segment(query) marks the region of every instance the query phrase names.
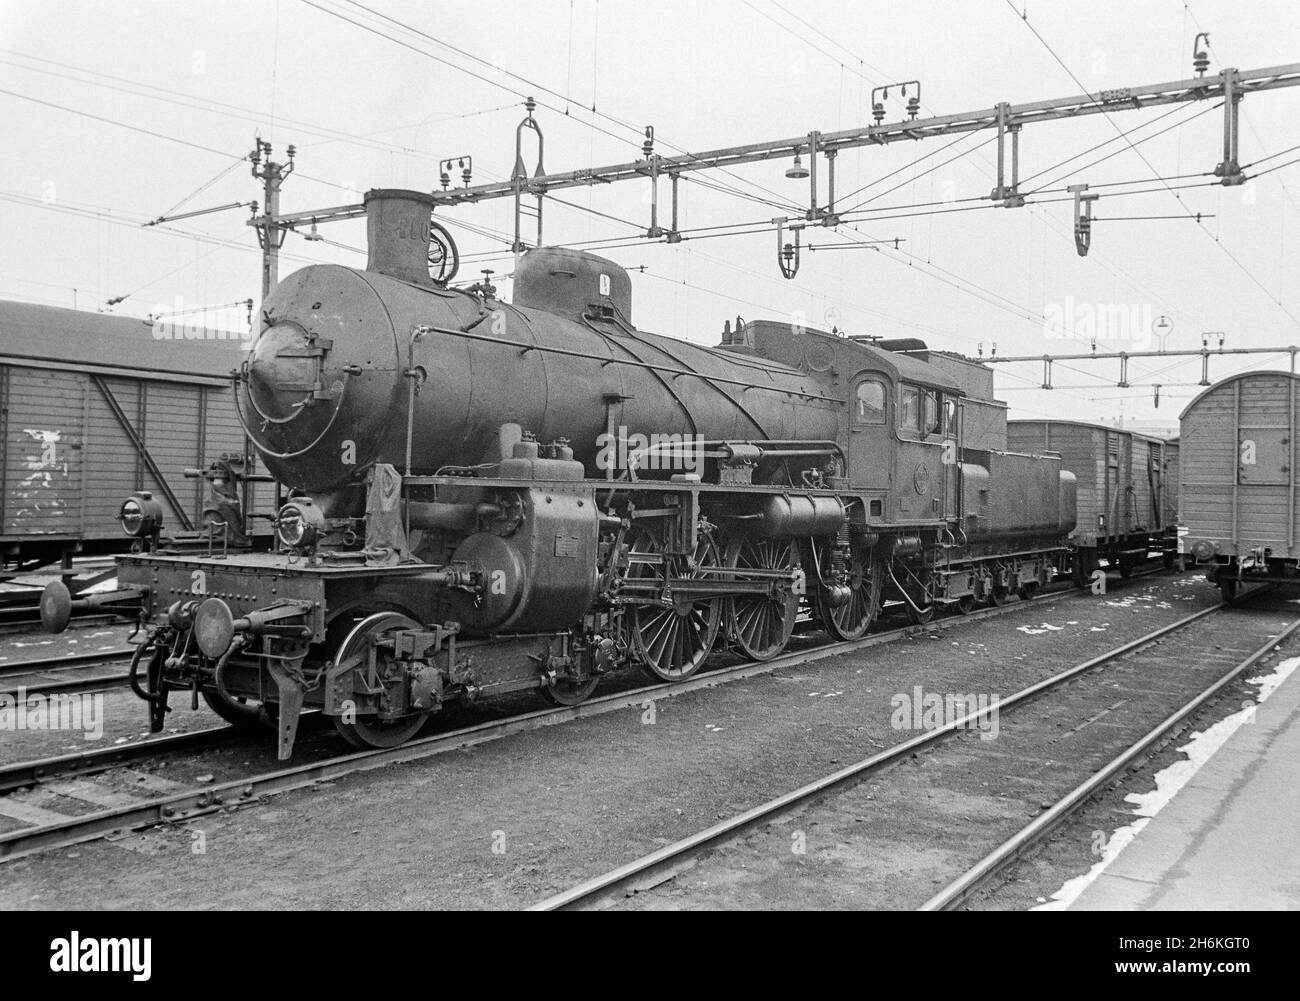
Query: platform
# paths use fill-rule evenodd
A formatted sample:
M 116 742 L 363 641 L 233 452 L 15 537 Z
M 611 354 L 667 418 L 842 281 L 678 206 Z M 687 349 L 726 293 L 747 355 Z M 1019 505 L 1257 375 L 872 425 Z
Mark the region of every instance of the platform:
M 1300 824 L 1300 669 L 1295 669 L 1254 711 L 1254 721 L 1241 724 L 1074 900 L 1068 910 L 1300 910 L 1300 862 L 1295 833 Z

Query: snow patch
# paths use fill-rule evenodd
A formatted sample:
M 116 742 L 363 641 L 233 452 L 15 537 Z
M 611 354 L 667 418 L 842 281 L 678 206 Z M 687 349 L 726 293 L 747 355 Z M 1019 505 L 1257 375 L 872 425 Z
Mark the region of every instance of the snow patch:
M 1114 831 L 1106 843 L 1102 857 L 1088 872 L 1066 881 L 1048 902 L 1030 909 L 1037 911 L 1057 911 L 1067 909 L 1134 839 L 1137 835 L 1178 793 L 1242 725 L 1253 722 L 1256 706 L 1248 706 L 1202 731 L 1194 732 L 1189 742 L 1177 749 L 1187 757 L 1173 763 L 1155 775 L 1156 788 L 1146 793 L 1131 793 L 1124 799 L 1134 805 L 1133 815 L 1139 819 Z M 1248 678 L 1246 683 L 1258 686 L 1256 705 L 1263 704 L 1300 665 L 1300 656 L 1281 661 L 1270 675 Z

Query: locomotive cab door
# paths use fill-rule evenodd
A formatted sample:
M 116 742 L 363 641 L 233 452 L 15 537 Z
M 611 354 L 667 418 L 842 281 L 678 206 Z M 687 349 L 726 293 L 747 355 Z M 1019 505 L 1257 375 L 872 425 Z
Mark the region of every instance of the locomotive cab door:
M 866 371 L 858 374 L 852 382 L 849 422 L 848 471 L 851 487 L 860 490 L 878 490 L 885 493 L 892 485 L 894 439 L 889 430 L 892 424 L 890 417 L 894 390 L 893 383 L 883 372 Z M 869 513 L 878 517 L 885 515 L 882 505 Z

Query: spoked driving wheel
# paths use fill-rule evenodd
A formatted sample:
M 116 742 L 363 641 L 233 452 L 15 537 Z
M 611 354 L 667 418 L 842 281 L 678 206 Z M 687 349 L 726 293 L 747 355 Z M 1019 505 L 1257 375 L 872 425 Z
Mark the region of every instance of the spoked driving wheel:
M 637 593 L 643 598 L 667 597 L 669 604 L 631 604 L 626 617 L 631 646 L 642 669 L 654 678 L 667 681 L 682 680 L 694 674 L 707 658 L 718 633 L 724 600 L 720 597 L 697 598 L 687 594 L 674 594 L 664 586 L 674 580 L 716 579 L 717 575 L 705 571 L 719 568 L 720 562 L 716 545 L 708 534 L 701 532 L 693 557 L 689 562 L 680 555 L 665 555 L 658 541 L 651 533 L 643 530 L 637 533 L 630 548 L 627 576 L 631 580 L 657 582 L 657 594 Z
M 752 660 L 765 661 L 777 656 L 785 647 L 791 636 L 798 610 L 799 597 L 790 581 L 780 581 L 771 594 L 737 595 L 727 599 L 725 607 L 729 634 L 743 653 Z M 741 569 L 759 569 L 789 572 L 798 569 L 800 564 L 796 544 L 791 540 L 774 540 L 737 537 L 728 545 L 726 566 Z
M 821 620 L 828 633 L 837 640 L 846 641 L 858 639 L 866 633 L 880 610 L 883 584 L 883 575 L 879 558 L 874 549 L 854 542 L 846 565 L 844 584 L 847 588 L 848 594 L 835 595 L 831 589 L 823 587 L 818 590 L 818 607 Z M 829 560 L 829 554 L 822 559 Z
M 336 659 L 337 666 L 347 664 L 368 670 L 372 662 L 375 679 L 382 684 L 404 668 L 393 659 L 391 650 L 382 645 L 383 640 L 399 630 L 420 628 L 419 624 L 407 616 L 396 612 L 380 612 L 362 619 L 348 634 L 340 646 Z M 334 718 L 335 727 L 347 742 L 358 748 L 389 748 L 397 746 L 414 736 L 429 718 L 425 712 L 419 712 L 389 719 L 373 714 L 351 713 Z

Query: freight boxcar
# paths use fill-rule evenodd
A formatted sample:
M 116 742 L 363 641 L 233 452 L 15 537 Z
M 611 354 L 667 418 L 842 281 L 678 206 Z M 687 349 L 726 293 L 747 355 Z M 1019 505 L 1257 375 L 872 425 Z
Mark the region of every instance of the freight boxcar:
M 1297 546 L 1296 447 L 1296 415 L 1300 378 L 1287 372 L 1253 372 L 1230 377 L 1207 389 L 1192 401 L 1181 415 L 1181 508 L 1187 535 L 1184 544 L 1198 566 L 1204 567 L 1209 581 L 1218 584 L 1229 601 L 1242 581 L 1300 582 L 1300 550 Z
M 1100 424 L 1076 421 L 1020 420 L 1008 422 L 1008 444 L 1011 449 L 1034 454 L 1055 453 L 1061 456 L 1063 468 L 1076 474 L 1078 495 L 1077 524 L 1072 540 L 1077 548 L 1076 571 L 1081 577 L 1100 565 L 1118 569 L 1125 577 L 1154 551 L 1160 552 L 1166 566 L 1173 566 L 1178 550 L 1178 443 Z
M 254 474 L 255 459 L 235 411 L 230 375 L 243 358 L 241 339 L 229 336 L 161 340 L 145 320 L 0 300 L 0 567 L 12 573 L 72 557 L 124 551 L 132 544 L 118 520 L 125 498 L 142 491 L 160 504 L 165 535 L 199 534 L 208 500 L 205 479 L 192 473 L 226 454 L 244 474 Z M 259 506 L 274 510 L 270 484 L 248 485 L 243 511 Z

